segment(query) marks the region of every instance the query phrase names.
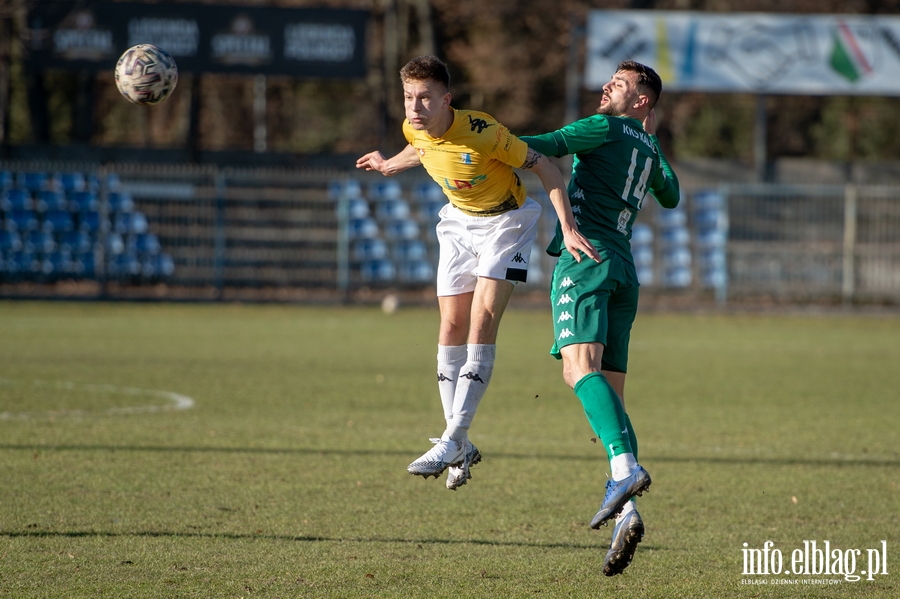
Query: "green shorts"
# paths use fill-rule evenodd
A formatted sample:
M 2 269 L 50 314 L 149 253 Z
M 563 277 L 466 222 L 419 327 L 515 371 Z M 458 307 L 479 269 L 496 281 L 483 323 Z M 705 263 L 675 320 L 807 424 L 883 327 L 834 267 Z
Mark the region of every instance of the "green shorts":
M 622 373 L 627 371 L 628 350 L 631 329 L 637 312 L 639 287 L 634 265 L 616 253 L 601 247 L 599 251 L 602 260 L 600 264 L 584 257 L 579 263 L 567 252 L 563 252 L 554 270 L 550 293 L 554 324 L 555 341 L 550 353 L 560 360 L 560 348 L 568 345 L 582 343 L 599 343 L 605 346 L 602 359 L 602 369 Z

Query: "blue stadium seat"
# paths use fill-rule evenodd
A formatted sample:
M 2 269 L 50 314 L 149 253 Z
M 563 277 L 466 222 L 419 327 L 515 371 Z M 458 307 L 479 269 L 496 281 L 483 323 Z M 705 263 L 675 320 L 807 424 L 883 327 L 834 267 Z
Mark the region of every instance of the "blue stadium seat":
M 415 239 L 419 238 L 420 232 L 418 224 L 414 221 L 397 219 L 386 223 L 384 228 L 385 232 L 385 238 L 389 240 L 411 239 Z
M 662 262 L 664 266 L 674 268 L 689 268 L 691 263 L 691 251 L 686 247 L 676 247 L 670 249 L 662 254 Z
M 376 202 L 375 212 L 376 218 L 381 221 L 403 219 L 407 219 L 410 214 L 410 209 L 409 205 L 406 201 L 398 199 L 385 199 Z
M 108 197 L 109 209 L 110 213 L 132 213 L 135 209 L 135 204 L 131 195 L 131 194 L 124 192 L 109 192 Z
M 653 269 L 648 267 L 641 267 L 636 269 L 636 273 L 638 280 L 641 285 L 652 285 L 654 281 Z
M 643 268 L 652 267 L 653 259 L 653 253 L 652 248 L 645 246 L 640 246 L 638 247 L 632 248 L 632 252 L 634 263 L 636 268 Z
M 343 197 L 349 198 L 354 197 L 361 197 L 362 193 L 362 190 L 359 182 L 353 179 L 343 180 L 344 181 L 338 180 L 330 181 L 327 186 L 328 193 L 328 197 L 333 200 L 337 200 Z
M 96 272 L 96 259 L 93 252 L 74 255 L 72 272 L 82 278 L 91 279 L 95 278 Z
M 366 217 L 367 218 L 351 219 L 348 225 L 348 234 L 351 239 L 364 238 L 373 238 L 378 236 L 379 232 L 377 224 L 374 219 Z
M 412 198 L 418 202 L 423 202 L 439 201 L 446 204 L 447 199 L 440 186 L 433 181 L 423 181 L 416 184 L 413 189 Z
M 74 220 L 72 214 L 66 210 L 50 210 L 44 214 L 42 225 L 43 230 L 47 232 L 63 233 L 74 229 Z
M 696 238 L 697 245 L 703 247 L 725 247 L 727 236 L 725 230 L 715 229 L 710 229 L 697 234 Z
M 40 272 L 40 263 L 37 259 L 35 254 L 31 252 L 22 251 L 13 253 L 8 256 L 8 264 L 10 271 L 28 275 Z
M 681 207 L 669 210 L 661 210 L 657 211 L 657 223 L 662 227 L 667 228 L 682 227 L 687 224 L 687 214 Z
M 680 246 L 688 244 L 690 237 L 687 227 L 677 226 L 662 231 L 660 236 L 663 243 L 669 245 L 676 245 Z
M 433 279 L 433 268 L 429 263 L 423 260 L 412 260 L 398 263 L 398 278 L 402 281 L 416 283 L 430 283 Z
M 0 192 L 0 209 L 4 212 L 10 212 L 16 210 L 34 210 L 34 204 L 30 193 L 23 189 L 10 189 Z
M 156 254 L 158 255 L 148 256 L 143 259 L 141 263 L 141 275 L 148 279 L 160 279 L 169 277 L 174 273 L 175 267 L 173 258 L 166 254 Z
M 23 247 L 26 252 L 49 253 L 57 249 L 57 244 L 52 234 L 38 230 L 28 232 L 24 237 L 23 242 Z
M 87 181 L 84 175 L 79 172 L 62 172 L 55 176 L 62 190 L 67 194 L 84 191 L 87 187 Z
M 118 255 L 123 254 L 126 250 L 126 245 L 123 238 L 119 233 L 112 232 L 107 235 L 106 244 L 106 251 L 108 255 Z
M 91 251 L 93 243 L 91 236 L 85 232 L 77 230 L 72 230 L 64 233 L 58 237 L 58 245 L 61 250 L 65 250 L 75 254 L 81 254 Z
M 23 246 L 20 234 L 14 231 L 0 230 L 0 252 L 8 253 L 13 252 L 17 252 L 21 250 Z
M 417 207 L 418 218 L 425 224 L 432 225 L 438 221 L 440 212 L 448 202 L 445 197 L 444 199 L 431 200 L 420 202 Z
M 651 226 L 644 224 L 635 224 L 632 230 L 631 245 L 633 246 L 653 244 L 653 232 Z
M 41 263 L 41 271 L 46 276 L 54 278 L 61 278 L 66 276 L 72 272 L 74 268 L 74 264 L 69 253 L 64 251 L 57 251 L 46 255 Z
M 82 231 L 91 234 L 93 234 L 106 229 L 98 211 L 89 211 L 87 212 L 81 212 L 78 216 L 78 228 Z
M 377 238 L 365 238 L 357 240 L 353 243 L 351 253 L 353 260 L 358 261 L 380 260 L 386 258 L 388 253 L 387 245 L 384 240 Z
M 99 211 L 99 200 L 96 193 L 91 191 L 77 191 L 70 195 L 70 199 L 69 207 L 74 212 Z
M 50 178 L 46 172 L 21 172 L 19 175 L 19 182 L 18 187 L 25 189 L 32 192 L 40 191 L 48 188 L 50 183 Z
M 32 210 L 15 210 L 8 213 L 6 217 L 6 223 L 7 229 L 18 231 L 22 233 L 37 229 L 39 224 L 37 213 Z
M 113 222 L 113 230 L 119 233 L 126 234 L 138 234 L 147 232 L 149 225 L 145 215 L 141 212 L 119 213 L 114 215 Z
M 399 182 L 394 180 L 387 180 L 385 181 L 377 181 L 370 184 L 367 191 L 367 197 L 371 200 L 375 201 L 390 200 L 396 200 L 402 198 L 402 188 Z
M 662 284 L 668 287 L 686 287 L 690 286 L 692 277 L 690 269 L 686 267 L 675 267 L 664 271 Z
M 114 278 L 127 278 L 140 275 L 142 271 L 142 265 L 135 255 L 126 253 L 122 253 L 111 257 L 106 261 L 107 273 Z
M 396 242 L 392 245 L 392 250 L 391 255 L 394 260 L 400 262 L 423 260 L 427 257 L 427 250 L 424 242 L 419 239 L 404 239 Z
M 4 190 L 13 187 L 14 183 L 14 179 L 12 173 L 9 171 L 4 170 L 0 170 L 0 190 Z
M 161 250 L 161 246 L 158 238 L 155 234 L 149 233 L 145 233 L 134 236 L 133 241 L 134 248 L 137 253 L 143 255 L 152 255 L 159 254 Z
M 360 266 L 360 275 L 363 280 L 369 282 L 390 282 L 394 280 L 395 276 L 395 269 L 392 263 L 386 260 L 373 260 L 364 262 Z
M 53 190 L 44 190 L 37 193 L 37 199 L 34 206 L 38 212 L 45 212 L 51 210 L 68 210 L 68 203 L 65 194 L 61 192 Z
M 347 198 L 347 205 L 348 217 L 352 219 L 359 218 L 364 218 L 370 215 L 369 203 L 363 198 L 359 197 Z

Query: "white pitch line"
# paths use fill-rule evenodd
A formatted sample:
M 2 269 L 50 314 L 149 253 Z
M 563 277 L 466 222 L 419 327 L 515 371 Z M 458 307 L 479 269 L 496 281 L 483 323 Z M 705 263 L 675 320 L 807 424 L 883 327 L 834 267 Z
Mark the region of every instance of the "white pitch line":
M 31 385 L 40 388 L 48 388 L 72 391 L 84 391 L 98 393 L 116 393 L 137 396 L 147 396 L 167 400 L 169 404 L 126 407 L 113 407 L 102 410 L 48 410 L 40 412 L 0 412 L 0 420 L 27 419 L 43 414 L 57 416 L 71 416 L 75 417 L 84 416 L 94 413 L 117 414 L 132 414 L 191 409 L 195 406 L 195 402 L 192 398 L 175 392 L 127 387 L 122 387 L 106 384 L 81 384 L 63 381 L 57 382 L 50 382 L 37 380 Z M 16 381 L 0 377 L 0 384 L 9 386 L 18 384 Z

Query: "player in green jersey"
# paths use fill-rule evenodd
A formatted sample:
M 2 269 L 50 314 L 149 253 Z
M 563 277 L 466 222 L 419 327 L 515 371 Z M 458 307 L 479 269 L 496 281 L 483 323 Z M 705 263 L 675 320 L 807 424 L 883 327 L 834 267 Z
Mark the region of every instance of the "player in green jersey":
M 611 473 L 603 503 L 590 524 L 595 529 L 615 517 L 616 523 L 603 569 L 608 577 L 622 572 L 630 563 L 644 532 L 644 523 L 635 508 L 634 497 L 649 489 L 651 477 L 637 462 L 637 440 L 624 406 L 624 390 L 630 333 L 637 309 L 639 287 L 630 247 L 632 225 L 648 193 L 652 193 L 661 206 L 673 209 L 681 199 L 677 178 L 659 148 L 655 133 L 655 106 L 663 86 L 654 69 L 632 61 L 624 61 L 604 87 L 597 113 L 548 134 L 520 137 L 541 154 L 557 157 L 575 154 L 568 192 L 579 229 L 598 249 L 603 261 L 573 261 L 562 250 L 558 231 L 547 252 L 560 257 L 553 275 L 551 291 L 555 338 L 552 354 L 563 362 L 563 376 L 581 401 L 588 421 L 607 451 Z

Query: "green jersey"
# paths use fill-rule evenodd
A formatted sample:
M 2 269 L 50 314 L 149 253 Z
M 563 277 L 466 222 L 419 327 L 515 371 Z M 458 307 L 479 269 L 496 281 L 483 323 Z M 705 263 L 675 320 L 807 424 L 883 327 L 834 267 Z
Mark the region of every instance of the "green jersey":
M 557 157 L 574 154 L 573 170 L 568 189 L 572 210 L 581 233 L 593 242 L 614 251 L 633 263 L 630 245 L 633 224 L 647 194 L 651 192 L 661 206 L 672 209 L 679 203 L 680 193 L 677 178 L 660 150 L 657 138 L 645 132 L 640 121 L 627 117 L 616 117 L 597 114 L 580 120 L 551 133 L 520 137 L 530 147 L 546 155 Z M 560 227 L 557 225 L 556 235 L 546 252 L 558 257 L 564 248 Z

